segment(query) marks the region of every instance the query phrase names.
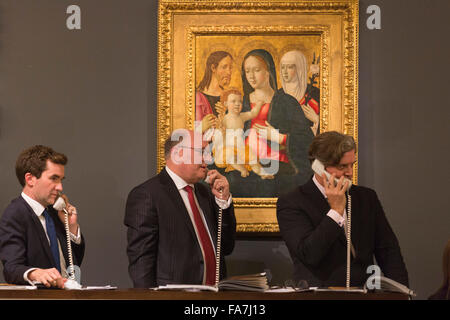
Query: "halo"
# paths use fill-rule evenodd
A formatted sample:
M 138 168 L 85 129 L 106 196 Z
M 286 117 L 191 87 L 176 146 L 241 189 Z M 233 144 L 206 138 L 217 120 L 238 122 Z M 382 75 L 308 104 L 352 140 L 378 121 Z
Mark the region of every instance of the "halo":
M 312 65 L 312 61 L 313 55 L 315 52 L 316 58 L 320 55 L 320 52 L 316 52 L 310 48 L 304 46 L 304 45 L 300 43 L 296 43 L 294 44 L 290 44 L 285 46 L 279 51 L 280 53 L 280 60 L 284 54 L 290 51 L 299 51 L 303 53 L 307 59 L 307 62 L 308 66 Z M 308 73 L 309 71 L 309 67 L 308 68 Z
M 271 54 L 273 58 L 277 56 L 278 55 L 278 51 L 276 47 L 274 45 L 267 41 L 261 40 L 255 40 L 245 43 L 247 44 L 240 49 L 236 58 L 236 64 L 242 67 L 242 63 L 245 55 L 249 52 L 255 49 L 263 49 L 267 51 Z
M 204 48 L 203 49 L 200 57 L 197 57 L 197 61 L 204 61 L 205 64 L 207 59 L 211 54 L 212 53 L 218 51 L 223 51 L 228 52 L 232 57 L 234 61 L 235 57 L 235 49 L 229 46 L 224 43 L 216 43 Z
M 305 52 L 311 51 L 310 49 L 306 48 L 303 44 L 299 43 L 294 43 L 296 44 L 290 44 L 285 46 L 279 51 L 280 55 L 280 59 L 286 53 L 290 51 L 299 51 L 305 54 Z

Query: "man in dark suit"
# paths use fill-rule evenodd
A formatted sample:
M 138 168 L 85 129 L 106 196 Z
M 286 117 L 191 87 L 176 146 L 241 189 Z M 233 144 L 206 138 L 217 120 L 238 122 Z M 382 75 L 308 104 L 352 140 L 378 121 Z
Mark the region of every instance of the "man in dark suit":
M 353 173 L 353 166 L 356 161 L 356 145 L 352 137 L 335 132 L 325 132 L 315 137 L 309 149 L 310 162 L 317 159 L 323 163 L 326 171 L 332 176 L 329 180 L 325 174 L 315 174 L 310 181 L 279 197 L 277 204 L 277 216 L 281 234 L 287 246 L 294 264 L 294 281 L 306 280 L 310 286 L 344 286 L 346 282 L 347 244 L 345 233 L 347 226 L 347 183 L 343 178 L 352 179 Z M 388 222 L 376 192 L 368 188 L 352 185 L 349 192 L 351 200 L 351 286 L 363 286 L 370 274 L 366 273 L 367 267 L 374 264 L 374 256 L 385 276 L 408 286 L 408 274 L 402 257 L 397 239 Z M 338 183 L 334 183 L 334 178 L 340 179 Z
M 66 236 L 64 224 L 64 211 L 57 212 L 52 206 L 63 189 L 62 184 L 67 157 L 63 154 L 56 152 L 48 147 L 37 145 L 24 150 L 19 156 L 16 163 L 16 175 L 23 188 L 21 195 L 12 201 L 3 214 L 0 220 L 0 258 L 4 266 L 4 276 L 7 283 L 22 284 L 42 284 L 48 287 L 56 287 L 63 288 L 67 278 L 67 269 L 69 265 L 69 260 Z M 85 245 L 77 220 L 76 208 L 68 203 L 67 197 L 63 196 L 69 216 L 68 218 L 74 265 L 80 266 L 83 258 Z
M 166 166 L 159 174 L 133 189 L 128 196 L 124 222 L 128 228 L 127 237 L 128 241 L 127 252 L 129 260 L 129 273 L 135 287 L 146 288 L 169 284 L 198 284 L 215 285 L 216 263 L 215 259 L 217 240 L 219 205 L 223 211 L 220 267 L 221 277 L 225 276 L 224 256 L 230 254 L 234 247 L 236 223 L 228 181 L 215 170 L 208 171 L 204 158 L 207 142 L 203 140 L 201 134 L 195 134 L 191 131 L 179 129 L 175 131 L 165 143 L 165 154 Z M 199 182 L 208 176 L 209 186 Z

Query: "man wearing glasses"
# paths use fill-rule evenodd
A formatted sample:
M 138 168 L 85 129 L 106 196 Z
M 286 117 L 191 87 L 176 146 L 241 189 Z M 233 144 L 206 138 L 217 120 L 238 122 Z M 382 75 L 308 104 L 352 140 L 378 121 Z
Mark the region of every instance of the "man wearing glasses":
M 197 284 L 214 285 L 216 272 L 216 252 L 219 208 L 223 210 L 220 267 L 220 277 L 224 278 L 226 271 L 223 256 L 230 254 L 234 247 L 236 224 L 232 200 L 227 179 L 215 170 L 208 171 L 205 159 L 211 155 L 205 150 L 207 142 L 203 140 L 201 134 L 182 129 L 173 132 L 164 144 L 166 165 L 159 174 L 133 189 L 128 196 L 124 222 L 127 227 L 127 252 L 129 260 L 129 273 L 135 288 L 147 288 L 170 284 Z M 206 179 L 208 184 L 201 181 Z

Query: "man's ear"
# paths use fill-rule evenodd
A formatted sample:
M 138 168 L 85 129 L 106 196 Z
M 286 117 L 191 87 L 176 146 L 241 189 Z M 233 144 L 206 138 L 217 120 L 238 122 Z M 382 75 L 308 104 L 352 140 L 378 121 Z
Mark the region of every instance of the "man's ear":
M 211 70 L 213 73 L 216 72 L 217 68 L 217 65 L 212 64 L 211 66 Z
M 178 164 L 184 163 L 183 162 L 183 148 L 175 147 L 173 149 L 172 147 L 170 159 L 173 163 Z
M 29 187 L 33 187 L 35 184 L 36 180 L 37 180 L 35 176 L 28 172 L 25 175 L 25 185 Z

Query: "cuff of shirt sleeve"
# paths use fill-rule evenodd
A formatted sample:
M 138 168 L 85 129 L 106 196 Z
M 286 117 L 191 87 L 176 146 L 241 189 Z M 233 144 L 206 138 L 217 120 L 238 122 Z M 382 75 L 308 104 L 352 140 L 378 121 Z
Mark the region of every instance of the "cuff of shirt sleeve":
M 344 225 L 345 219 L 336 211 L 332 209 L 331 208 L 327 214 L 327 216 L 328 216 L 332 219 L 341 227 L 345 226 Z
M 78 227 L 78 231 L 77 235 L 71 234 L 73 233 L 69 232 L 70 233 L 70 237 L 71 241 L 78 245 L 81 244 L 81 233 L 79 225 Z
M 219 207 L 220 208 L 224 210 L 229 208 L 231 204 L 232 200 L 232 196 L 231 193 L 228 199 L 229 200 L 218 199 L 220 198 L 215 197 L 216 203 Z
M 30 285 L 34 285 L 39 282 L 32 281 L 29 279 L 28 278 L 28 274 L 32 271 L 38 269 L 36 268 L 31 268 L 29 269 L 25 272 L 23 276 L 24 280 L 30 284 Z

